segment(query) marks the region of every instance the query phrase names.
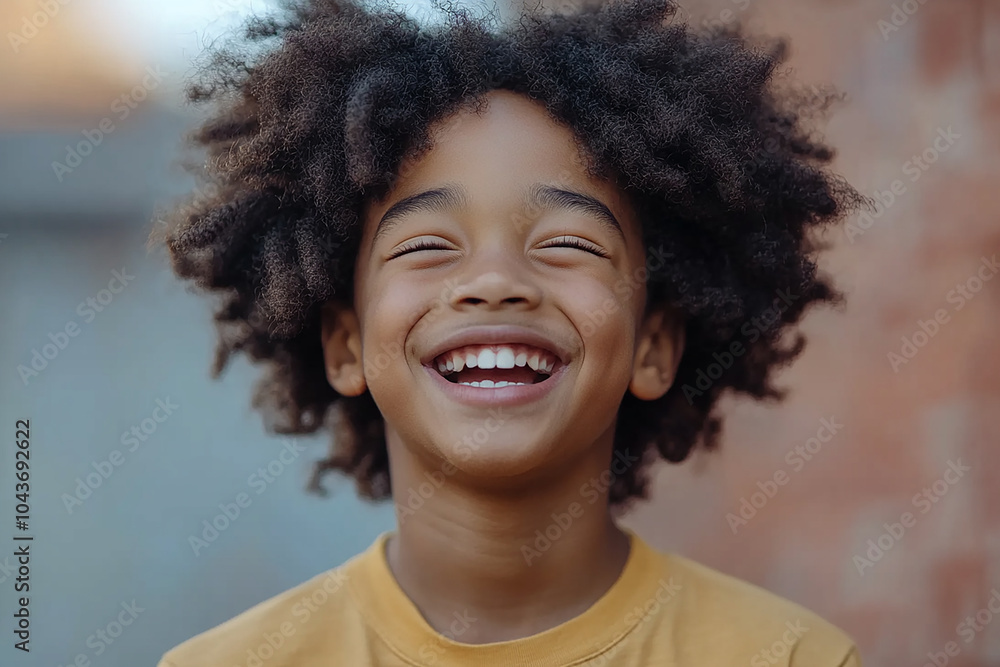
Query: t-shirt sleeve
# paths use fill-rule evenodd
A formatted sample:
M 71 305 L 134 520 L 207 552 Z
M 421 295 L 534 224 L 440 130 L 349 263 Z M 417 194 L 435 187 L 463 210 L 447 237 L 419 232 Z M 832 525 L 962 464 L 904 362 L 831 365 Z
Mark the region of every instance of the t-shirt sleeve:
M 852 645 L 847 654 L 842 661 L 836 667 L 861 667 L 861 662 L 857 647 Z
M 818 617 L 812 616 L 804 623 L 808 630 L 794 647 L 789 662 L 790 667 L 816 667 L 821 665 L 825 667 L 861 667 L 860 655 L 855 643 L 846 633 Z

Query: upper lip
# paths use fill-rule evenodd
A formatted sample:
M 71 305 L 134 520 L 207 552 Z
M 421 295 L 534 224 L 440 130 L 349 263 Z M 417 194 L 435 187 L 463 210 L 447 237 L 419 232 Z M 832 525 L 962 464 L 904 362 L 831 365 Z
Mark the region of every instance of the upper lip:
M 570 355 L 567 348 L 551 337 L 534 329 L 513 325 L 479 325 L 462 329 L 444 337 L 422 356 L 420 361 L 424 365 L 431 365 L 434 359 L 445 352 L 468 345 L 513 344 L 525 344 L 545 350 L 556 356 L 564 364 L 568 362 Z

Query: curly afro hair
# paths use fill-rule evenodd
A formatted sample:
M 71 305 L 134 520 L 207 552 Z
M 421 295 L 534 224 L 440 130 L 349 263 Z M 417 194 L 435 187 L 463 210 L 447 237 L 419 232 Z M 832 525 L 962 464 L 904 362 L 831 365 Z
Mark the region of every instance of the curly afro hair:
M 753 41 L 738 29 L 696 30 L 675 20 L 676 6 L 669 0 L 623 0 L 559 13 L 529 9 L 507 22 L 438 4 L 439 21 L 422 23 L 386 3 L 362 5 L 354 0 L 317 0 L 290 4 L 272 17 L 250 19 L 237 39 L 212 53 L 200 77 L 188 87 L 189 99 L 213 106 L 211 117 L 193 134 L 193 145 L 207 151 L 198 194 L 173 210 L 164 238 L 176 274 L 222 296 L 215 318 L 220 338 L 212 375 L 217 378 L 234 352 L 267 366 L 252 400 L 271 432 L 303 435 L 327 427 L 332 433 L 329 457 L 317 463 L 310 489 L 322 492 L 321 477 L 333 469 L 354 477 L 362 498 L 388 498 L 391 488 L 382 416 L 369 393 L 349 398 L 334 391 L 326 379 L 320 332 L 320 306 L 332 299 L 350 300 L 364 203 L 391 191 L 401 160 L 430 148 L 429 127 L 459 111 L 474 107 L 492 89 L 508 89 L 539 101 L 574 133 L 597 174 L 613 174 L 639 213 L 646 247 L 665 259 L 647 274 L 647 307 L 661 303 L 684 317 L 687 344 L 673 387 L 658 401 L 642 401 L 627 393 L 619 409 L 614 449 L 642 453 L 641 463 L 616 478 L 609 494 L 616 510 L 647 494 L 646 466 L 659 456 L 678 463 L 696 446 L 715 447 L 722 425 L 715 406 L 726 389 L 771 401 L 783 397 L 771 375 L 801 352 L 805 341 L 795 327 L 808 305 L 842 298 L 828 282 L 817 275 L 818 231 L 864 203 L 864 198 L 827 168 L 834 152 L 816 136 L 811 120 L 823 116 L 836 95 L 782 83 L 783 41 Z

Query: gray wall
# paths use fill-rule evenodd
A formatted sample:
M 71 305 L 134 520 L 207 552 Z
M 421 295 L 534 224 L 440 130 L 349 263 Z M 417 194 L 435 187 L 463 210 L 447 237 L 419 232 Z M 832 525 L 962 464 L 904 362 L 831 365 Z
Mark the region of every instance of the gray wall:
M 4 434 L 0 444 L 0 665 L 22 667 L 69 665 L 82 653 L 94 666 L 152 666 L 168 648 L 356 554 L 394 523 L 390 505 L 373 506 L 356 499 L 351 482 L 330 478 L 325 500 L 304 492 L 312 462 L 325 454 L 323 438 L 305 439 L 306 450 L 267 484 L 249 478 L 278 457 L 285 440 L 264 434 L 261 418 L 248 405 L 258 371 L 240 357 L 217 382 L 208 377 L 214 343 L 210 299 L 192 294 L 172 276 L 161 253 L 150 254 L 145 247 L 155 208 L 189 185 L 172 166 L 180 133 L 190 120 L 152 112 L 138 125 L 109 136 L 79 168 L 58 182 L 50 166 L 80 134 L 0 134 L 0 239 L 0 421 Z M 4 566 L 13 565 L 14 533 L 31 535 L 31 653 L 13 649 L 14 576 L 6 577 Z M 30 419 L 30 529 L 23 533 L 14 529 L 14 438 L 17 419 Z M 242 492 L 251 502 L 212 543 L 195 554 L 189 540 Z M 119 464 L 81 504 L 66 505 L 82 481 L 117 450 Z M 96 637 L 132 600 L 143 611 L 109 646 Z M 37 375 L 23 380 L 17 366 L 31 367 L 33 349 L 53 357 Z M 134 276 L 117 294 L 103 293 L 116 270 Z M 139 444 L 122 433 L 144 423 L 149 435 Z M 71 323 L 63 348 L 42 348 Z M 86 306 L 87 298 L 105 298 L 101 313 Z M 157 410 L 157 400 L 176 405 L 169 415 Z

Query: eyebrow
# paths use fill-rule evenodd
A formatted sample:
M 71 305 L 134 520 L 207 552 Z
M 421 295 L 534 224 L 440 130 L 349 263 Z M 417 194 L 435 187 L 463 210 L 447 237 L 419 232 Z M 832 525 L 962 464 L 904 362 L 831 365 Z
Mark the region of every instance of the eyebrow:
M 458 209 L 466 205 L 468 200 L 464 189 L 458 186 L 444 186 L 412 195 L 404 198 L 392 205 L 382 216 L 376 228 L 372 242 L 373 248 L 381 236 L 385 235 L 394 227 L 401 222 L 404 217 L 415 212 L 437 212 Z
M 606 205 L 594 197 L 578 192 L 539 183 L 525 189 L 523 196 L 524 204 L 533 209 L 563 209 L 580 212 L 591 217 L 612 233 L 625 240 L 625 236 L 618 220 Z M 376 227 L 372 242 L 372 246 L 408 215 L 415 212 L 437 212 L 459 209 L 468 205 L 469 198 L 462 186 L 448 185 L 408 196 L 395 203 L 384 213 Z
M 600 223 L 609 231 L 625 240 L 625 236 L 618 220 L 607 206 L 597 199 L 583 193 L 572 191 L 543 184 L 536 184 L 529 189 L 524 201 L 533 208 L 560 208 L 579 212 L 590 216 Z

